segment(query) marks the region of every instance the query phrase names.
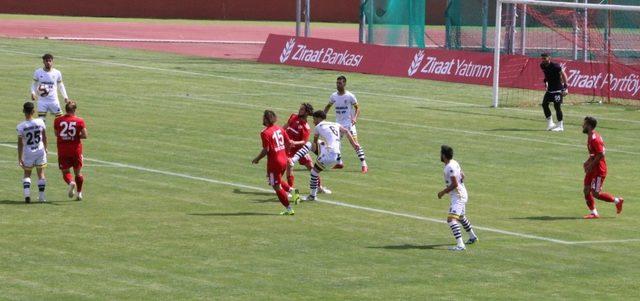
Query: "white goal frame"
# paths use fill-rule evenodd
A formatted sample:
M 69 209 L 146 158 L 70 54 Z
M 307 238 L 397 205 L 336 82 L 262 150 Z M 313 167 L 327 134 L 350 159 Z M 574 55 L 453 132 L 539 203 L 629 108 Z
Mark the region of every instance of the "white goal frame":
M 545 6 L 567 8 L 582 9 L 586 12 L 590 9 L 596 10 L 629 11 L 640 12 L 640 6 L 617 5 L 599 4 L 560 2 L 537 0 L 497 0 L 496 5 L 494 49 L 493 76 L 493 98 L 492 107 L 497 108 L 499 105 L 500 62 L 502 15 L 502 8 L 503 4 L 517 4 L 537 6 Z

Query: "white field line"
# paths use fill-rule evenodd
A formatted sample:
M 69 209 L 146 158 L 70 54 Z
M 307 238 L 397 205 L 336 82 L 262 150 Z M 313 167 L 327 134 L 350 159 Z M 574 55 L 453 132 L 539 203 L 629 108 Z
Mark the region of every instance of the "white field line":
M 63 56 L 59 56 L 65 59 L 93 64 L 98 64 L 125 67 L 135 69 L 169 72 L 174 73 L 198 76 L 202 76 L 218 78 L 236 81 L 243 81 L 267 84 L 272 85 L 311 89 L 318 90 L 334 91 L 334 88 L 328 88 L 304 85 L 264 80 L 253 79 L 220 75 L 207 73 L 162 68 L 129 64 L 115 62 L 104 60 L 86 59 Z M 466 106 L 482 108 L 489 108 L 489 105 L 484 105 L 452 101 L 440 100 L 422 97 L 402 96 L 404 95 L 378 93 L 359 90 L 353 90 L 358 94 L 370 95 L 384 97 L 391 99 L 403 99 L 421 102 L 427 101 L 430 102 L 441 103 L 459 106 Z M 636 124 L 640 124 L 640 120 L 633 120 L 604 117 L 598 117 L 599 119 L 630 123 Z M 530 115 L 540 115 L 540 113 L 529 110 L 514 108 L 501 108 L 499 109 L 521 112 Z M 4 49 L 0 49 L 0 52 L 36 56 L 41 54 L 20 51 L 16 51 Z M 563 115 L 571 116 L 584 117 L 580 114 L 573 114 L 568 112 Z
M 263 41 L 229 40 L 204 40 L 182 39 L 156 39 L 134 38 L 107 38 L 85 37 L 51 37 L 46 36 L 42 37 L 18 37 L 18 39 L 39 39 L 50 40 L 73 41 L 86 41 L 109 42 L 132 42 L 155 43 L 178 43 L 201 44 L 249 44 L 262 45 L 266 43 Z
M 273 190 L 239 183 L 224 181 L 208 178 L 173 172 L 154 169 L 127 164 L 94 159 L 84 157 L 85 161 L 111 165 L 115 167 L 125 168 L 152 173 L 182 178 L 199 181 L 228 186 L 264 192 L 273 192 Z M 481 226 L 474 226 L 474 228 L 484 231 L 498 233 L 500 234 L 550 242 L 565 245 L 603 243 L 612 243 L 633 242 L 640 241 L 640 239 L 614 240 L 604 241 L 569 241 L 528 234 L 504 230 Z M 318 199 L 316 202 L 366 211 L 389 215 L 414 219 L 436 223 L 446 223 L 446 220 L 426 217 L 405 213 L 396 212 L 351 204 L 343 202 L 325 199 Z M 15 149 L 16 145 L 0 144 L 2 146 Z M 52 155 L 56 152 L 50 152 Z

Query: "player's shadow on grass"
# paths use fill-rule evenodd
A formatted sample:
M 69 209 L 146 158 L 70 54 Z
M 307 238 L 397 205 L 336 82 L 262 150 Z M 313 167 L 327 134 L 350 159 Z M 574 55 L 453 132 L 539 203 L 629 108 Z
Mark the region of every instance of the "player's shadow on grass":
M 373 246 L 367 247 L 370 249 L 376 249 L 399 250 L 409 250 L 413 249 L 426 250 L 448 250 L 448 246 L 449 247 L 453 245 L 450 243 L 448 244 L 441 244 L 421 245 L 417 245 L 407 244 L 399 245 L 377 246 Z
M 60 201 L 52 202 L 46 202 L 42 203 L 36 200 L 32 200 L 31 203 L 26 203 L 22 200 L 18 201 L 19 200 L 0 200 L 0 205 L 23 205 L 27 206 L 34 205 L 52 205 L 57 206 L 60 204 L 55 204 L 59 202 Z
M 278 215 L 280 214 L 270 213 L 250 212 L 232 212 L 228 213 L 190 213 L 187 215 L 196 216 L 232 216 L 230 217 L 239 216 L 237 217 L 244 216 L 271 216 Z
M 249 191 L 244 191 L 239 189 L 235 189 L 234 188 L 233 193 L 238 194 L 252 195 L 267 196 L 274 196 L 275 194 L 275 192 L 267 192 Z
M 578 216 L 531 216 L 527 217 L 513 217 L 509 219 L 522 220 L 530 220 L 547 221 L 568 220 L 579 220 L 583 219 L 582 217 Z

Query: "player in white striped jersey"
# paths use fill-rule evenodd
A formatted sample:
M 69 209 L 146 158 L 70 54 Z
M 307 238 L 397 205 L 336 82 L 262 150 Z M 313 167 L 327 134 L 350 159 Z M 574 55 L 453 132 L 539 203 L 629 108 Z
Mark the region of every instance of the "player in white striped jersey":
M 360 109 L 355 95 L 345 89 L 347 80 L 346 77 L 341 75 L 337 78 L 336 85 L 337 92 L 334 92 L 330 97 L 329 102 L 324 109 L 324 113 L 327 114 L 330 108 L 335 105 L 336 121 L 338 123 L 343 127 L 347 129 L 357 142 L 357 133 L 356 126 L 357 120 L 360 114 Z M 368 169 L 363 149 L 359 148 L 356 153 L 361 163 L 361 167 L 362 173 L 366 173 Z M 338 169 L 343 168 L 343 163 L 341 159 L 335 166 L 334 168 Z
M 319 173 L 324 170 L 328 166 L 332 166 L 340 161 L 341 153 L 341 135 L 345 135 L 355 150 L 359 150 L 360 146 L 346 128 L 337 123 L 326 121 L 326 114 L 322 111 L 318 110 L 312 114 L 315 125 L 313 143 L 308 142 L 291 158 L 290 165 L 292 165 L 311 151 L 315 152 L 318 156 L 316 162 L 311 170 L 310 185 L 310 194 L 306 200 L 315 200 L 318 192 L 318 183 Z
M 45 122 L 41 119 L 34 119 L 33 116 L 35 112 L 34 103 L 28 102 L 23 105 L 23 110 L 25 117 L 25 121 L 21 122 L 17 127 L 18 140 L 17 144 L 18 154 L 18 165 L 23 168 L 24 172 L 23 183 L 23 190 L 26 203 L 30 203 L 31 172 L 34 167 L 36 168 L 38 177 L 39 199 L 40 202 L 45 202 L 45 189 L 46 183 L 44 169 L 47 163 L 47 139 Z
M 58 92 L 59 90 L 64 99 L 65 103 L 68 102 L 68 97 L 62 78 L 61 72 L 53 67 L 53 56 L 50 54 L 46 54 L 42 56 L 43 62 L 43 68 L 39 68 L 34 71 L 33 78 L 33 82 L 31 86 L 31 99 L 38 102 L 38 116 L 43 119 L 45 118 L 48 112 L 55 115 L 57 117 L 63 115 L 58 98 Z
M 438 199 L 442 198 L 445 194 L 449 193 L 451 198 L 451 203 L 447 220 L 450 227 L 456 240 L 457 245 L 450 250 L 459 251 L 465 250 L 465 244 L 462 239 L 459 222 L 464 228 L 470 237 L 466 244 L 474 244 L 478 239 L 471 225 L 465 214 L 465 209 L 468 198 L 467 190 L 464 184 L 464 174 L 458 162 L 453 159 L 453 149 L 446 145 L 441 145 L 441 161 L 445 163 L 444 172 L 444 179 L 447 187 L 438 193 Z

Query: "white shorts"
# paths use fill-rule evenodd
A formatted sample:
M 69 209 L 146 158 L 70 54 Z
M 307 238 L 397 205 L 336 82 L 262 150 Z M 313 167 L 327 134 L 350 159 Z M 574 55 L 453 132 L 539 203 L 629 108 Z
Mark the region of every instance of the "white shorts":
M 465 215 L 465 211 L 466 205 L 468 198 L 466 195 L 461 196 L 457 194 L 453 194 L 452 196 L 451 194 L 451 202 L 449 210 L 449 216 L 451 217 L 458 218 Z
M 340 153 L 336 153 L 327 149 L 323 144 L 319 145 L 320 148 L 318 158 L 317 156 L 316 164 L 322 168 L 322 169 L 326 169 L 327 166 L 330 167 L 336 164 L 340 161 Z
M 46 154 L 44 150 L 40 150 L 42 151 L 33 152 L 29 152 L 23 153 L 23 168 L 29 170 L 33 168 L 34 167 L 45 167 L 47 164 L 47 158 Z
M 341 126 L 348 130 L 351 134 L 352 136 L 356 137 L 357 135 L 357 133 L 356 126 L 350 123 L 348 124 L 341 124 Z M 341 137 L 342 139 L 342 135 L 343 136 L 341 132 Z
M 37 110 L 40 114 L 49 112 L 50 113 L 54 115 L 61 115 L 62 111 L 60 105 L 58 101 L 38 101 L 37 104 Z

